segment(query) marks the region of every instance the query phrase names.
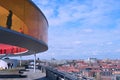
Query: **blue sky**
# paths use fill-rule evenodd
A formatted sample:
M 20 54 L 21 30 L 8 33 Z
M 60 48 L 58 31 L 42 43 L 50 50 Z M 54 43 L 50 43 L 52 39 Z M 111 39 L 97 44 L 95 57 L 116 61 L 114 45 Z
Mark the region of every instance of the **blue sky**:
M 48 38 L 49 43 L 48 41 L 49 50 L 43 53 L 37 54 L 37 56 L 41 59 L 49 59 L 53 58 L 60 59 L 85 59 L 91 57 L 95 57 L 100 59 L 103 58 L 110 58 L 119 59 L 120 57 L 120 0 L 33 0 L 35 3 L 42 11 L 45 15 L 48 20 L 49 24 L 49 28 L 48 33 L 49 33 Z

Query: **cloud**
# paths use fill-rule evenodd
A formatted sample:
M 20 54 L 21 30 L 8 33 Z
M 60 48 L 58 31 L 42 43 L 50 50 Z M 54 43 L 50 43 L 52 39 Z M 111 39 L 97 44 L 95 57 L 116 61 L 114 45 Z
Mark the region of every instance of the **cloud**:
M 116 53 L 120 53 L 120 49 L 116 49 L 115 52 Z
M 85 29 L 82 31 L 89 33 L 93 32 L 93 30 L 91 29 Z
M 105 44 L 110 45 L 114 44 L 112 43 L 114 42 L 108 42 Z
M 41 54 L 41 56 L 48 57 L 50 58 L 51 57 L 63 58 L 72 54 L 74 54 L 73 56 L 79 58 L 77 57 L 83 56 L 81 57 L 87 56 L 87 57 L 95 55 L 94 56 L 104 57 L 108 53 L 112 55 L 117 52 L 115 52 L 118 47 L 120 47 L 119 43 L 120 39 L 120 35 L 119 37 L 120 31 L 120 4 L 119 6 L 120 2 L 119 0 L 113 1 L 115 0 L 108 0 L 110 1 L 104 0 L 71 0 L 73 1 L 67 0 L 51 0 L 53 1 L 47 0 L 33 0 L 40 8 L 43 12 L 47 18 L 50 26 L 49 29 L 49 49 L 45 54 Z
M 79 45 L 83 42 L 81 41 L 78 40 L 78 41 L 73 42 L 78 45 Z
M 57 26 L 62 26 L 70 22 L 74 22 L 75 23 L 76 21 L 83 24 L 80 25 L 87 26 L 85 25 L 93 26 L 98 25 L 96 24 L 103 26 L 103 25 L 105 26 L 109 25 L 109 21 L 110 21 L 109 15 L 111 15 L 110 13 L 115 10 L 120 8 L 118 8 L 118 2 L 120 3 L 119 1 L 115 2 L 116 1 L 110 0 L 109 2 L 105 0 L 100 1 L 98 0 L 91 0 L 93 1 L 89 0 L 90 1 L 85 0 L 80 2 L 79 0 L 69 1 L 69 0 L 65 2 L 64 0 L 64 2 L 55 0 L 52 1 L 46 0 L 39 1 L 33 0 L 40 8 L 44 8 L 42 10 L 45 14 L 47 17 L 49 21 L 50 26 L 54 26 L 59 27 Z M 105 23 L 101 25 L 101 22 L 103 22 Z M 114 7 L 110 5 L 115 5 Z

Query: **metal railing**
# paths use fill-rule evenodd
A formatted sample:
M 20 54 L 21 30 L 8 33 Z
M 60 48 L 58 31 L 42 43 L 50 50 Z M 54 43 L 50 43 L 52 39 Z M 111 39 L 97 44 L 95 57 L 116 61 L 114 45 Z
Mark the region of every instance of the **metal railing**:
M 41 71 L 46 73 L 46 77 L 50 80 L 78 80 L 77 77 L 73 76 L 70 75 L 70 74 L 63 72 L 57 70 L 51 67 L 46 66 L 48 67 L 44 66 L 41 65 L 37 67 L 41 70 Z

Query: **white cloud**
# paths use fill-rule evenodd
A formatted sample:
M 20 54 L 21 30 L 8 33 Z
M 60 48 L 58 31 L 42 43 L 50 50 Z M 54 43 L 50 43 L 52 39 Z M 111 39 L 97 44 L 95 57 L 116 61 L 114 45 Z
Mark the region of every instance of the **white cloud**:
M 102 24 L 99 22 L 103 21 L 107 22 L 104 24 L 108 24 L 107 20 L 109 20 L 109 18 L 105 18 L 108 16 L 105 14 L 108 14 L 115 9 L 119 5 L 118 2 L 116 2 L 112 0 L 109 1 L 109 2 L 105 0 L 99 1 L 100 0 L 96 0 L 82 1 L 85 3 L 81 4 L 79 0 L 69 1 L 63 4 L 64 3 L 59 4 L 59 1 L 53 0 L 54 1 L 44 0 L 40 1 L 42 0 L 38 1 L 35 2 L 40 4 L 38 4 L 40 8 L 44 8 L 42 10 L 45 14 L 47 17 L 49 21 L 50 26 L 54 26 L 59 27 L 57 26 L 62 26 L 67 23 L 70 22 L 75 22 L 73 21 L 77 22 L 76 21 L 80 23 L 83 22 L 82 25 L 87 24 L 86 26 L 92 26 L 96 24 Z M 114 7 L 110 5 L 115 5 Z M 32 0 L 34 1 L 36 0 Z M 40 5 L 41 4 L 43 5 Z
M 115 51 L 116 53 L 120 53 L 120 49 L 116 49 Z
M 81 44 L 82 42 L 83 41 L 78 41 L 80 40 L 73 42 L 76 44 Z
M 51 0 L 53 1 L 47 0 L 42 0 L 46 2 L 41 2 L 41 0 L 36 0 L 36 4 L 37 2 L 39 6 L 47 18 L 50 25 L 49 30 L 50 30 L 49 35 L 49 44 L 55 47 L 50 47 L 46 54 L 42 54 L 42 56 L 47 57 L 56 56 L 63 57 L 72 54 L 74 54 L 74 57 L 90 55 L 105 55 L 102 53 L 110 53 L 115 52 L 116 48 L 119 47 L 120 47 L 117 43 L 119 43 L 120 38 L 119 33 L 120 35 L 120 17 L 118 12 L 116 12 L 120 10 L 120 2 L 119 0 L 113 1 L 115 0 L 108 0 L 110 1 L 104 0 L 83 0 L 83 2 L 79 0 L 67 1 L 69 2 L 62 3 L 64 2 L 61 3 L 57 0 Z M 119 40 L 118 41 L 118 42 L 115 41 Z
M 97 56 L 95 55 L 99 55 L 99 51 L 93 51 L 91 54 Z
M 82 31 L 89 33 L 93 32 L 93 30 L 91 29 L 85 29 Z
M 40 0 L 40 2 L 38 1 L 36 1 L 40 3 L 38 4 L 47 5 L 49 4 L 49 0 Z
M 114 42 L 108 42 L 105 44 L 110 45 L 114 44 L 112 43 Z

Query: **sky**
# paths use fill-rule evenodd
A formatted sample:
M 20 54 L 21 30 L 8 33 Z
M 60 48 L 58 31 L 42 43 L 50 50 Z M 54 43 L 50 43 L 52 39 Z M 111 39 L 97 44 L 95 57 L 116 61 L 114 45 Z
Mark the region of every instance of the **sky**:
M 48 44 L 49 50 L 45 52 L 37 54 L 37 58 L 38 57 L 41 59 L 49 59 L 53 58 L 58 59 L 84 59 L 92 57 L 95 58 L 104 59 L 108 58 L 113 59 L 120 59 L 120 0 L 31 0 L 39 7 L 46 17 L 49 23 L 48 36 Z

